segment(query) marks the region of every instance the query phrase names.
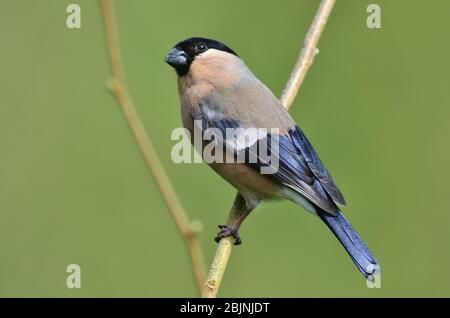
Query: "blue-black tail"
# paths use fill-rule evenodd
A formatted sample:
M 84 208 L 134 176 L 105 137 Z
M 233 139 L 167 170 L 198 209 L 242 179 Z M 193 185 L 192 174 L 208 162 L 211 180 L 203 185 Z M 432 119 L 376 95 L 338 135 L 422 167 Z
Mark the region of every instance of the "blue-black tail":
M 344 247 L 362 274 L 367 278 L 373 278 L 373 275 L 380 272 L 380 268 L 377 261 L 371 252 L 355 230 L 340 211 L 336 217 L 318 208 L 317 209 L 317 214 L 331 230 Z

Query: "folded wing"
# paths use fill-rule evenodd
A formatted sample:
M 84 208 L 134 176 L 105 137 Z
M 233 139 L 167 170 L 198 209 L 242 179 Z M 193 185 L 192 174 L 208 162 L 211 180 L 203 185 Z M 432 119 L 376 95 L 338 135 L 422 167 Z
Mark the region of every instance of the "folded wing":
M 306 198 L 330 214 L 336 215 L 339 210 L 336 204 L 345 205 L 345 199 L 309 141 L 299 127 L 295 125 L 286 134 L 275 134 L 265 129 L 266 133 L 261 132 L 258 127 L 248 127 L 248 120 L 245 124 L 237 119 L 229 118 L 213 105 L 204 104 L 194 116 L 198 127 L 204 132 L 211 127 L 221 132 L 220 136 L 222 144 L 226 146 L 228 151 L 232 151 L 236 155 L 244 150 L 248 159 L 253 158 L 245 163 L 260 171 L 264 167 L 268 167 L 272 163 L 267 161 L 267 156 L 263 156 L 259 153 L 255 143 L 264 144 L 267 148 L 267 153 L 271 159 L 278 162 L 277 169 L 266 176 L 273 179 Z M 227 129 L 233 129 L 239 133 L 235 134 L 227 133 Z M 240 136 L 239 132 L 246 135 Z

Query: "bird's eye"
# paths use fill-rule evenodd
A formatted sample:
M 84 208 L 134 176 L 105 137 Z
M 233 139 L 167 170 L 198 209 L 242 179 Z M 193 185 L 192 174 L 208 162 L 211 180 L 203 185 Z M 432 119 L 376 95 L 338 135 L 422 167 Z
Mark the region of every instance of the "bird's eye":
M 201 52 L 205 51 L 207 50 L 207 46 L 202 42 L 201 42 L 197 44 L 197 50 Z

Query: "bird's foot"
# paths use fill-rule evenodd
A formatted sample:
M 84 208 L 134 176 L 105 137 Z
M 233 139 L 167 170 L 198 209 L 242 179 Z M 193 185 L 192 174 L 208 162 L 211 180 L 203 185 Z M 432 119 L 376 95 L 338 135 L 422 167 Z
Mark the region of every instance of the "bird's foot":
M 214 239 L 217 243 L 223 238 L 230 237 L 230 236 L 234 238 L 234 245 L 240 245 L 242 242 L 238 232 L 239 227 L 235 225 L 218 225 L 218 226 L 220 230 L 217 235 Z

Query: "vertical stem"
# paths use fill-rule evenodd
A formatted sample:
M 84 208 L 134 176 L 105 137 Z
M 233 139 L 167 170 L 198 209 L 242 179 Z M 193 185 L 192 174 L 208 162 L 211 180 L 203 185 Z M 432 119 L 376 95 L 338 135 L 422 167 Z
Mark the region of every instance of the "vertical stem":
M 313 62 L 315 56 L 318 52 L 317 45 L 323 30 L 327 21 L 336 1 L 334 0 L 323 0 L 320 5 L 304 41 L 304 45 L 300 52 L 298 59 L 292 71 L 289 79 L 284 89 L 280 98 L 280 102 L 288 109 L 290 108 L 298 92 L 309 69 Z
M 183 207 L 157 155 L 150 139 L 139 116 L 129 93 L 125 80 L 125 73 L 121 57 L 121 52 L 118 39 L 117 30 L 117 25 L 112 5 L 109 0 L 100 0 L 102 10 L 108 50 L 112 71 L 113 78 L 110 84 L 111 88 L 117 99 L 121 107 L 123 114 L 140 149 L 147 165 L 164 199 L 164 201 L 180 232 L 186 243 L 189 253 L 198 291 L 201 292 L 205 279 L 205 271 L 202 253 L 197 236 L 197 232 L 193 230 L 191 224 Z
M 211 267 L 210 271 L 203 288 L 202 295 L 203 298 L 215 298 L 217 294 L 219 288 L 230 256 L 233 244 L 233 237 L 228 237 L 221 240 L 220 241 L 217 248 Z M 244 198 L 238 193 L 236 196 L 233 206 L 230 212 L 228 222 L 229 224 L 239 217 L 239 215 L 245 211 L 246 207 L 246 203 Z
M 288 110 L 293 102 L 318 50 L 317 45 L 325 25 L 336 1 L 334 0 L 322 0 L 312 23 L 304 41 L 304 45 L 300 52 L 298 59 L 293 69 L 280 99 L 281 104 Z M 202 293 L 202 297 L 207 298 L 212 298 L 216 297 L 218 291 L 232 250 L 232 238 L 224 238 L 219 243 L 212 264 L 211 268 Z M 242 204 L 239 192 L 234 202 L 233 207 L 230 213 L 230 217 L 243 212 L 245 208 Z

